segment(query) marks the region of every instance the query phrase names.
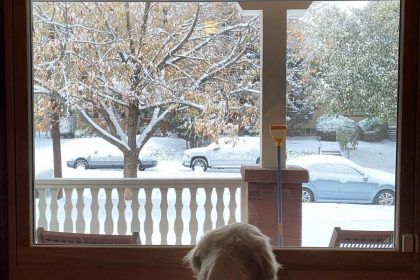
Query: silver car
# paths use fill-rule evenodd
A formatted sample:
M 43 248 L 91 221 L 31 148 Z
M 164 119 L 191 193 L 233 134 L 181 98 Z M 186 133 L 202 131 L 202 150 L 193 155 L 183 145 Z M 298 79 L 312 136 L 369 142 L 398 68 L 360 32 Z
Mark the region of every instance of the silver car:
M 83 156 L 79 156 L 69 160 L 66 162 L 68 167 L 74 168 L 93 169 L 118 168 L 124 168 L 124 161 L 122 153 L 102 153 L 98 151 L 94 151 L 94 153 Z M 138 170 L 143 171 L 147 168 L 151 168 L 157 166 L 157 159 L 152 155 L 140 155 L 138 161 Z
M 363 167 L 350 160 L 339 156 L 325 155 L 311 155 L 304 156 L 288 161 L 288 165 L 295 165 L 303 167 L 309 171 L 310 181 L 303 185 L 302 202 L 328 202 L 351 203 L 370 203 L 382 205 L 394 205 L 395 201 L 395 175 L 387 172 Z
M 223 137 L 205 147 L 188 149 L 184 151 L 182 163 L 185 167 L 189 167 L 193 170 L 197 170 L 197 169 L 205 171 L 209 168 L 216 168 L 220 169 L 225 168 L 239 168 L 243 165 L 258 164 L 260 160 L 260 156 L 259 137 L 237 137 L 235 138 Z

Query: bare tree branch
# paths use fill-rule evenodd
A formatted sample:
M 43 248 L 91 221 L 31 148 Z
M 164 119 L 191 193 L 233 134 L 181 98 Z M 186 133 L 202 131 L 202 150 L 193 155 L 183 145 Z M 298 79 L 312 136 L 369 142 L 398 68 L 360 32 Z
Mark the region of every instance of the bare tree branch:
M 170 50 L 168 52 L 157 65 L 157 69 L 159 70 L 163 69 L 168 60 L 178 51 L 179 51 L 188 40 L 191 36 L 196 26 L 199 14 L 199 3 L 196 4 L 196 8 L 195 17 L 193 23 L 192 23 L 189 31 L 188 32 L 181 41 Z
M 107 141 L 116 146 L 122 151 L 125 152 L 129 152 L 130 150 L 129 146 L 124 141 L 119 139 L 112 135 L 108 132 L 95 123 L 87 114 L 83 108 L 79 106 L 77 106 L 78 111 L 82 114 L 81 115 L 89 126 L 93 129 L 103 138 Z
M 160 109 L 161 108 L 154 108 L 154 110 L 152 118 L 147 126 L 143 129 L 141 133 L 137 139 L 137 149 L 140 150 L 151 136 L 152 136 L 154 130 L 157 126 L 157 124 L 166 118 L 168 114 L 174 110 L 176 106 L 170 106 L 170 107 L 166 109 L 163 113 L 159 115 Z
M 152 109 L 156 108 L 173 104 L 177 104 L 184 105 L 203 111 L 205 110 L 205 106 L 204 105 L 200 105 L 189 101 L 181 100 L 167 100 L 169 101 L 156 102 L 156 103 L 140 106 L 139 107 L 140 110 L 145 110 Z
M 193 49 L 186 52 L 177 57 L 173 57 L 170 61 L 172 64 L 177 62 L 185 58 L 186 57 L 188 57 L 193 53 L 201 49 L 205 46 L 207 45 L 217 37 L 232 31 L 244 29 L 248 27 L 259 18 L 255 17 L 251 19 L 246 23 L 241 23 L 231 26 L 229 26 L 221 30 L 217 33 L 209 37 L 203 42 L 195 46 Z

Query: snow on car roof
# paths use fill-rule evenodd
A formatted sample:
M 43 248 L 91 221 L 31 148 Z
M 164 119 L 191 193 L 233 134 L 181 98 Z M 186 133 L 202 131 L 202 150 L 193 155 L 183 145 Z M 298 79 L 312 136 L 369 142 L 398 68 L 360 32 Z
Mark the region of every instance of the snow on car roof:
M 305 155 L 307 156 L 303 156 L 292 159 L 288 161 L 287 162 L 288 165 L 296 165 L 304 167 L 306 167 L 318 164 L 343 164 L 348 165 L 356 169 L 361 169 L 362 167 L 350 160 L 339 156 L 329 155 Z
M 244 137 L 221 137 L 214 141 L 214 143 L 223 144 L 231 144 L 235 146 L 250 144 L 254 145 L 258 145 L 260 140 L 260 138 L 258 137 L 246 136 Z
M 260 139 L 260 137 L 256 136 L 239 136 L 229 137 L 223 136 L 225 137 L 219 137 L 218 140 L 221 141 L 233 141 L 237 140 L 244 141 L 259 141 Z

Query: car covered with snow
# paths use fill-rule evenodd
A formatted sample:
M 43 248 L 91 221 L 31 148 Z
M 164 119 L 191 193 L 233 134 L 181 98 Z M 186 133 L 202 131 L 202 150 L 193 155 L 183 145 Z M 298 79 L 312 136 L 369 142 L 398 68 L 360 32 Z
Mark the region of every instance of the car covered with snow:
M 66 163 L 68 167 L 76 168 L 89 169 L 100 169 L 113 168 L 115 169 L 124 168 L 124 161 L 123 154 L 119 152 L 112 152 L 104 149 L 104 151 L 100 151 L 96 150 L 91 154 L 81 155 L 75 157 L 67 161 Z M 147 168 L 157 167 L 157 161 L 156 157 L 150 154 L 140 154 L 138 162 L 138 170 L 143 171 Z
M 193 170 L 199 169 L 205 171 L 209 168 L 238 168 L 242 165 L 258 164 L 260 159 L 260 142 L 259 137 L 236 137 L 232 138 L 228 137 L 223 137 L 205 147 L 188 149 L 183 153 L 182 163 L 185 167 L 189 167 Z
M 370 203 L 382 205 L 393 205 L 395 202 L 395 175 L 387 172 L 363 167 L 348 159 L 339 156 L 327 155 L 309 155 L 293 159 L 287 162 L 290 165 L 296 165 L 304 168 L 309 171 L 310 179 L 308 183 L 303 184 L 302 197 L 302 202 L 327 202 L 350 203 Z

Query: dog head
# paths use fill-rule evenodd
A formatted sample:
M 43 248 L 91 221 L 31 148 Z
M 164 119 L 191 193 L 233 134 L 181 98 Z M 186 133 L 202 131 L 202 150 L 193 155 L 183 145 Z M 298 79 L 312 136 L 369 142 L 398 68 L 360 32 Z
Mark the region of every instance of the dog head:
M 188 262 L 198 280 L 218 280 L 227 279 L 250 280 L 277 280 L 277 272 L 280 267 L 276 260 L 269 242 L 269 238 L 263 234 L 259 229 L 254 226 L 247 224 L 237 223 L 224 226 L 207 232 L 196 246 L 185 256 L 185 261 Z

